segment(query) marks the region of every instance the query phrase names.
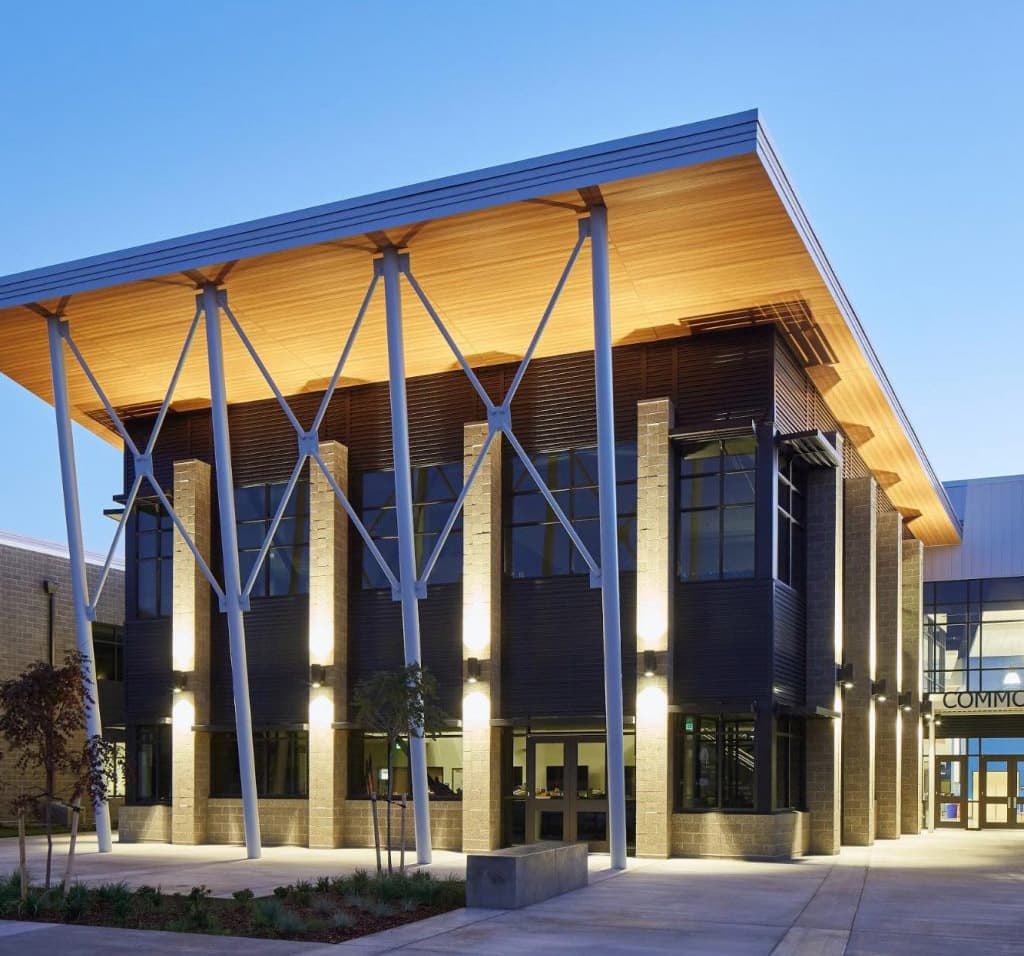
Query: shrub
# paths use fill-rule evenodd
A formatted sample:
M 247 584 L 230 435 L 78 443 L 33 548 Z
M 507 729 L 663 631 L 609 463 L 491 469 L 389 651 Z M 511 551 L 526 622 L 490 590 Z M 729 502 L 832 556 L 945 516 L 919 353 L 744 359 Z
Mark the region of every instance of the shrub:
M 254 892 L 250 889 L 246 888 L 232 893 L 233 899 L 238 903 L 244 906 L 251 904 L 254 899 Z
M 312 909 L 318 915 L 324 917 L 330 917 L 336 911 L 336 906 L 333 900 L 325 896 L 316 896 L 312 902 Z
M 322 876 L 317 879 L 315 885 L 317 892 L 324 894 L 329 893 L 331 889 L 331 879 L 326 876 Z
M 283 905 L 278 897 L 256 901 L 253 916 L 254 921 L 257 925 L 267 927 L 273 927 L 275 923 L 278 913 L 283 909 Z
M 129 902 L 132 896 L 132 892 L 125 881 L 101 884 L 96 890 L 96 896 L 98 900 L 113 907 L 120 902 Z
M 372 881 L 368 872 L 364 869 L 358 869 L 347 879 L 348 890 L 354 894 L 365 895 L 370 889 Z
M 355 918 L 350 914 L 344 911 L 337 911 L 331 918 L 330 923 L 331 927 L 337 930 L 347 930 L 352 928 L 356 922 Z
M 156 909 L 162 906 L 164 899 L 164 895 L 159 887 L 155 888 L 147 885 L 143 885 L 138 887 L 135 893 L 137 901 L 143 901 L 148 904 L 151 908 Z
M 311 901 L 314 889 L 312 883 L 306 880 L 300 880 L 288 888 L 291 901 L 301 906 L 308 906 Z
M 16 870 L 6 877 L 0 880 L 0 907 L 12 900 L 20 900 L 20 873 Z
M 292 910 L 282 907 L 277 913 L 274 919 L 273 926 L 274 930 L 282 935 L 290 935 L 300 933 L 306 930 L 306 923 L 297 913 Z
M 91 903 L 91 893 L 88 887 L 80 882 L 76 882 L 69 887 L 62 903 L 62 917 L 65 922 L 74 922 L 87 912 Z
M 290 891 L 290 887 L 286 886 L 279 886 L 274 888 L 273 892 L 274 896 L 279 899 L 283 899 L 287 897 Z

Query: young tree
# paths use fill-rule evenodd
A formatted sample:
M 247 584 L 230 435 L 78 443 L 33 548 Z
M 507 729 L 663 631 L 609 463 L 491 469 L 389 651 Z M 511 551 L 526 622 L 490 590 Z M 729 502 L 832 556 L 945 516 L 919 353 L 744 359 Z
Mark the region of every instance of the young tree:
M 98 737 L 84 738 L 86 709 L 95 704 L 86 692 L 83 679 L 88 659 L 76 652 L 68 655 L 60 668 L 44 662 L 33 663 L 19 676 L 0 683 L 0 732 L 15 755 L 15 764 L 27 780 L 41 773 L 43 786 L 35 789 L 24 786 L 14 805 L 20 820 L 21 858 L 24 862 L 24 817 L 31 809 L 42 811 L 45 820 L 47 840 L 45 887 L 50 888 L 53 850 L 51 804 L 63 803 L 72 810 L 72 839 L 69 856 L 68 873 L 73 859 L 81 797 L 87 793 L 93 800 L 105 798 L 108 774 L 113 758 L 113 744 Z M 67 784 L 67 799 L 61 799 L 56 790 L 61 779 Z M 22 882 L 24 888 L 26 877 L 22 861 Z
M 425 736 L 436 737 L 443 730 L 446 716 L 439 703 L 437 681 L 427 670 L 418 665 L 410 665 L 391 671 L 379 672 L 358 684 L 353 696 L 353 710 L 356 722 L 366 731 L 383 734 L 387 742 L 387 813 L 386 822 L 388 869 L 389 874 L 393 872 L 391 845 L 391 807 L 393 799 L 394 764 L 394 750 L 405 740 L 407 751 L 410 733 L 418 731 Z

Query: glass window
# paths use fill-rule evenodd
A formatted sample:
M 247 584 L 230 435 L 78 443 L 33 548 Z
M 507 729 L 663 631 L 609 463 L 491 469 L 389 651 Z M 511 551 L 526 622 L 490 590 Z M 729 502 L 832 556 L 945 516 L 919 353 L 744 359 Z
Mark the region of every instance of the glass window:
M 134 536 L 136 584 L 135 593 L 136 616 L 140 618 L 168 618 L 172 612 L 173 523 L 171 518 L 157 502 L 138 501 L 135 506 Z
M 134 734 L 133 770 L 134 794 L 134 802 L 142 804 L 151 803 L 169 803 L 171 795 L 171 727 L 167 724 L 136 726 Z
M 299 481 L 292 492 L 265 559 L 256 578 L 251 595 L 257 597 L 308 594 L 309 488 L 307 481 Z M 247 485 L 234 490 L 241 576 L 243 588 L 248 581 L 285 491 L 286 483 Z
M 930 692 L 1018 689 L 1024 686 L 1024 578 L 998 579 L 932 583 L 926 586 L 924 596 L 923 661 L 925 689 Z
M 804 771 L 805 749 L 805 726 L 803 721 L 797 718 L 779 717 L 776 727 L 776 758 L 775 805 L 777 809 L 803 809 L 805 805 Z
M 680 449 L 677 479 L 677 540 L 676 553 L 677 573 L 682 581 L 726 579 L 753 577 L 754 571 L 755 438 L 718 439 L 685 445 Z
M 778 538 L 777 575 L 779 580 L 802 592 L 804 588 L 806 565 L 805 532 L 805 520 L 806 468 L 802 461 L 795 457 L 780 456 L 778 475 Z
M 505 565 L 507 574 L 516 578 L 529 578 L 589 574 L 589 568 L 551 507 L 518 457 L 512 455 L 508 473 L 509 498 L 506 513 L 508 520 L 505 537 L 506 550 Z M 530 460 L 596 562 L 600 563 L 599 500 L 596 447 L 533 455 Z M 616 499 L 618 515 L 617 528 L 620 571 L 636 571 L 636 446 L 632 442 L 616 445 Z
M 106 781 L 106 794 L 108 798 L 121 798 L 125 796 L 126 780 L 126 744 L 117 740 L 114 744 L 114 758 L 113 765 Z
M 119 626 L 94 622 L 92 626 L 92 634 L 95 662 L 96 680 L 124 681 L 123 662 L 123 629 Z
M 459 462 L 416 467 L 412 471 L 413 517 L 417 570 L 421 572 L 432 554 L 463 485 L 463 464 Z M 375 544 L 397 578 L 398 574 L 398 537 L 395 501 L 394 470 L 363 473 L 362 479 L 362 520 Z M 431 584 L 455 583 L 462 578 L 462 515 L 461 510 L 434 567 L 430 579 Z M 362 550 L 362 585 L 366 590 L 389 587 L 385 574 L 364 543 Z
M 351 732 L 349 739 L 349 795 L 353 798 L 365 798 L 369 796 L 371 785 L 379 796 L 387 794 L 388 784 L 387 738 L 377 734 Z M 458 734 L 443 734 L 435 738 L 426 738 L 426 750 L 429 797 L 433 800 L 458 800 L 462 798 L 463 774 L 462 736 Z M 411 783 L 409 758 L 406 740 L 399 740 L 394 747 L 391 771 L 394 775 L 391 792 L 396 795 L 406 794 L 411 800 Z
M 259 796 L 270 798 L 302 798 L 308 795 L 308 735 L 306 731 L 291 731 L 261 730 L 253 733 L 255 773 Z M 218 732 L 211 735 L 211 773 L 210 796 L 215 797 L 240 797 L 241 791 L 236 734 L 232 732 Z
M 749 716 L 701 715 L 684 715 L 679 718 L 676 730 L 678 763 L 676 803 L 683 810 L 722 809 L 753 809 L 755 805 L 755 778 L 754 719 Z

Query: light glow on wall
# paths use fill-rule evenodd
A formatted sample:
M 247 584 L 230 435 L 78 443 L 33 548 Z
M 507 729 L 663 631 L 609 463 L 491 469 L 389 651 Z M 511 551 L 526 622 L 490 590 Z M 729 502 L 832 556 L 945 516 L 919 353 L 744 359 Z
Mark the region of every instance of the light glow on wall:
M 309 722 L 311 729 L 325 729 L 330 727 L 333 722 L 334 712 L 333 696 L 329 689 L 319 688 L 311 697 L 309 707 Z
M 172 670 L 177 671 L 189 672 L 195 670 L 195 636 L 193 616 L 175 607 L 172 622 Z
M 656 588 L 647 583 L 638 594 L 637 630 L 638 650 L 651 650 L 658 651 L 667 649 L 668 624 L 667 619 L 667 603 L 664 587 Z
M 462 717 L 464 729 L 489 726 L 491 710 L 489 693 L 478 684 L 463 697 L 463 713 Z
M 463 611 L 463 645 L 467 656 L 482 658 L 489 656 L 490 634 L 490 605 L 489 596 L 482 587 L 477 586 L 464 600 Z M 468 581 L 464 581 L 464 587 L 468 587 Z
M 189 692 L 183 692 L 175 697 L 175 701 L 172 711 L 172 726 L 175 731 L 181 730 L 190 731 L 195 720 L 194 695 Z
M 637 720 L 638 724 L 658 724 L 665 720 L 667 714 L 668 700 L 665 688 L 656 684 L 651 684 L 639 692 L 636 699 Z

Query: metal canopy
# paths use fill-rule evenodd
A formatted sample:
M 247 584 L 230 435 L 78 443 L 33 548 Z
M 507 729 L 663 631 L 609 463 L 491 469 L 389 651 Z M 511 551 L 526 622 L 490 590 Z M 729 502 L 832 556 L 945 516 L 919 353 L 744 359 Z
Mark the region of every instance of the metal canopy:
M 819 430 L 810 430 L 802 432 L 780 435 L 778 439 L 779 445 L 814 466 L 835 468 L 840 466 L 841 460 L 836 450 Z
M 223 279 L 236 313 L 285 394 L 323 390 L 336 360 L 345 320 L 365 289 L 372 256 L 389 244 L 414 254 L 417 274 L 472 368 L 522 359 L 524 334 L 535 317 L 587 210 L 580 192 L 596 187 L 609 211 L 611 318 L 613 344 L 651 341 L 711 329 L 718 314 L 736 321 L 775 322 L 794 345 L 833 414 L 852 437 L 869 468 L 887 473 L 887 492 L 918 538 L 930 545 L 958 542 L 957 519 L 777 160 L 757 113 L 753 111 L 295 212 L 0 279 L 0 370 L 49 402 L 52 398 L 43 311 L 59 313 L 72 323 L 75 337 L 116 409 L 127 416 L 156 410 L 187 328 L 197 285 Z M 588 248 L 582 252 L 582 271 L 567 284 L 537 357 L 592 349 L 593 330 Z M 408 376 L 431 374 L 457 367 L 421 303 L 411 300 L 403 318 Z M 369 310 L 359 346 L 351 356 L 341 386 L 388 379 L 384 310 L 378 301 Z M 264 381 L 233 337 L 223 343 L 228 400 L 233 403 L 268 397 Z M 68 390 L 72 418 L 119 444 L 85 377 L 70 368 Z M 174 409 L 208 406 L 211 388 L 200 348 L 182 369 Z

